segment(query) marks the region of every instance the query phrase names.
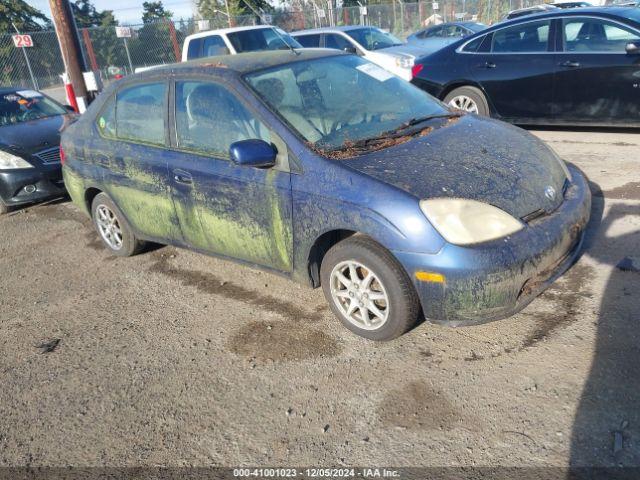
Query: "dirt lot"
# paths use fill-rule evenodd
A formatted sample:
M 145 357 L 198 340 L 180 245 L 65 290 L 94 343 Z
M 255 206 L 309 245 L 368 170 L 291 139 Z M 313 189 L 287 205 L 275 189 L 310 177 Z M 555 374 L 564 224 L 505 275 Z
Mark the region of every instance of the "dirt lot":
M 584 170 L 592 182 L 594 206 L 586 254 L 563 278 L 521 313 L 509 319 L 478 327 L 451 329 L 424 323 L 397 341 L 380 345 L 349 334 L 331 315 L 320 290 L 310 290 L 279 277 L 167 246 L 131 259 L 113 259 L 101 246 L 88 221 L 69 202 L 31 208 L 0 218 L 0 465 L 278 465 L 282 466 L 379 465 L 412 466 L 471 465 L 548 465 L 640 465 L 640 353 L 639 345 L 640 273 L 615 267 L 624 257 L 635 257 L 640 265 L 640 134 L 546 131 L 535 132 L 567 159 Z M 43 353 L 42 343 L 61 339 L 52 353 Z

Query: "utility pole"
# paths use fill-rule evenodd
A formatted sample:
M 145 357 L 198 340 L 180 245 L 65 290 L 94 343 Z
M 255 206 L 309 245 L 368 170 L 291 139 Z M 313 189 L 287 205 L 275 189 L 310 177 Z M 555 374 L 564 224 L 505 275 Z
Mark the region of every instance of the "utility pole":
M 68 0 L 49 0 L 53 20 L 61 51 L 66 72 L 73 87 L 75 97 L 81 113 L 86 108 L 88 95 L 82 72 L 87 70 L 80 45 L 80 42 L 73 14 Z

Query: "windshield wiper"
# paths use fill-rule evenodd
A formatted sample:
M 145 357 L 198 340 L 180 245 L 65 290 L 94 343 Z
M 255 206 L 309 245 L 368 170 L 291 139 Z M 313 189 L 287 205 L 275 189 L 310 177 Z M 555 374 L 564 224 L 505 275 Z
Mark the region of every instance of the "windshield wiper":
M 415 117 L 405 122 L 392 132 L 402 131 L 408 128 L 427 121 L 440 118 L 454 118 L 459 117 L 463 115 L 463 113 L 457 112 L 448 112 L 440 114 L 433 114 L 420 117 Z

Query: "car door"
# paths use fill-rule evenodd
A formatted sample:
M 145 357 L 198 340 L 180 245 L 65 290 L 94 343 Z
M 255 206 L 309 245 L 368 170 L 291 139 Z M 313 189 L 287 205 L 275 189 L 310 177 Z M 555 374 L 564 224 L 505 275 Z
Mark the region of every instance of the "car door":
M 173 88 L 174 95 L 172 144 L 173 148 L 169 160 L 169 168 L 172 181 L 171 191 L 180 225 L 186 243 L 194 248 L 287 272 L 292 271 L 292 211 L 290 174 L 286 160 L 286 146 L 277 138 L 228 85 L 208 79 L 185 79 L 176 81 Z M 229 147 L 234 142 L 248 139 L 261 139 L 275 145 L 279 153 L 276 167 L 265 169 L 237 165 L 229 159 Z
M 558 57 L 559 69 L 555 77 L 554 92 L 554 114 L 563 121 L 578 123 L 594 123 L 607 124 L 640 123 L 640 55 L 636 53 L 627 53 L 625 49 L 628 43 L 634 43 L 640 46 L 640 32 L 628 26 L 612 20 L 590 16 L 579 17 L 573 16 L 561 19 L 561 44 L 562 52 Z
M 180 240 L 181 236 L 174 207 L 169 190 L 169 181 L 166 152 L 167 144 L 168 82 L 162 78 L 122 88 L 116 93 L 115 102 L 109 102 L 98 117 L 97 125 L 100 135 L 90 147 L 90 160 L 101 168 L 104 188 L 137 232 L 146 238 L 169 243 Z
M 481 86 L 485 92 L 494 113 L 504 119 L 535 122 L 549 117 L 552 112 L 552 93 L 553 79 L 556 68 L 556 55 L 553 51 L 551 24 L 551 19 L 527 20 L 517 24 L 497 30 L 486 36 L 478 51 L 468 56 L 468 65 L 472 76 Z

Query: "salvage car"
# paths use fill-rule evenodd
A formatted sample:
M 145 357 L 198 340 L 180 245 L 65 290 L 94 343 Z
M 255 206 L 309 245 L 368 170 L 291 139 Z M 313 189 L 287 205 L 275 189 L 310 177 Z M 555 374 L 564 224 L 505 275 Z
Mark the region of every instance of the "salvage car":
M 357 54 L 408 81 L 412 78 L 411 72 L 415 59 L 426 55 L 430 52 L 424 48 L 403 42 L 390 33 L 375 27 L 358 25 L 354 26 L 328 27 L 293 32 L 290 34 L 306 48 L 326 48 L 335 49 Z
M 590 194 L 583 175 L 528 132 L 500 122 L 452 110 L 407 82 L 356 55 L 320 49 L 238 55 L 178 64 L 134 75 L 109 86 L 80 119 L 64 131 L 61 144 L 64 176 L 71 198 L 92 220 L 102 242 L 114 255 L 127 256 L 140 252 L 147 241 L 178 246 L 239 261 L 275 272 L 314 287 L 322 287 L 333 313 L 352 331 L 371 340 L 391 340 L 413 327 L 421 312 L 428 320 L 454 326 L 474 324 L 509 316 L 521 309 L 569 267 L 578 255 L 590 210 Z
M 301 45 L 288 34 L 279 28 L 269 25 L 235 27 L 201 32 L 190 35 L 185 38 L 182 51 L 182 62 L 198 58 L 222 55 L 230 55 L 254 51 L 273 50 L 293 48 L 301 48 Z
M 487 26 L 482 23 L 467 21 L 461 22 L 452 22 L 431 26 L 407 36 L 407 44 L 414 45 L 423 48 L 426 54 L 432 53 L 450 44 L 487 28 Z
M 33 203 L 66 194 L 62 177 L 59 153 L 60 131 L 75 116 L 68 109 L 38 91 L 28 89 L 0 88 L 0 214 L 6 213 L 12 206 Z
M 413 83 L 453 107 L 519 124 L 553 124 L 640 127 L 640 7 L 612 7 L 559 9 L 554 12 L 534 15 L 496 25 L 484 31 L 449 46 L 415 63 Z

